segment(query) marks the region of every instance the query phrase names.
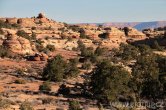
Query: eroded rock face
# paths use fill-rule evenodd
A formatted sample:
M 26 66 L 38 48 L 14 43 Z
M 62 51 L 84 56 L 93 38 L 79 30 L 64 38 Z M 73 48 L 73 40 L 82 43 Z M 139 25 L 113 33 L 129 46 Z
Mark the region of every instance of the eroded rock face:
M 54 48 L 61 49 L 72 50 L 73 48 L 77 48 L 78 44 L 77 43 L 78 40 L 76 39 L 72 39 L 74 40 L 70 41 L 66 39 L 49 39 L 47 40 L 41 40 L 43 41 L 42 45 L 45 47 L 48 45 L 52 45 L 56 47 Z
M 144 32 L 143 33 L 147 35 L 145 36 L 152 38 L 157 37 L 161 36 L 160 37 L 165 35 L 166 31 L 165 29 L 165 31 L 163 30 L 159 31 L 159 30 L 150 29 L 146 29 L 142 31 Z
M 97 26 L 91 25 L 81 25 L 78 27 L 82 29 L 82 33 L 87 36 L 91 39 L 99 39 L 99 37 L 98 36 L 102 33 L 104 33 L 100 30 L 99 30 Z
M 145 39 L 146 37 L 146 35 L 136 29 L 129 27 L 125 27 L 127 28 L 124 28 L 125 33 L 127 37 L 139 40 Z
M 0 18 L 0 21 L 5 22 L 6 22 L 6 18 Z
M 7 18 L 6 21 L 7 23 L 12 24 L 17 24 L 17 20 L 19 19 L 15 18 Z
M 118 29 L 119 28 L 111 27 L 110 30 L 107 30 L 107 38 L 112 39 L 117 38 L 121 39 L 121 38 L 125 37 L 125 33 Z
M 126 38 L 125 33 L 117 28 L 112 27 L 105 29 L 105 32 L 99 36 L 104 39 L 101 41 L 101 46 L 106 47 L 110 49 L 114 48 L 118 48 L 119 47 L 121 43 L 126 43 Z
M 23 27 L 32 27 L 36 25 L 34 21 L 34 18 L 21 18 L 19 19 L 18 19 L 17 23 L 19 24 Z
M 29 41 L 29 40 L 26 39 L 15 35 L 9 34 L 7 37 L 7 39 L 3 41 L 3 46 L 7 47 L 9 50 L 15 53 L 22 54 L 32 54 L 33 53 L 31 45 Z
M 0 31 L 2 31 L 3 35 L 13 34 L 11 35 L 13 35 L 17 33 L 17 30 L 13 29 L 1 28 Z

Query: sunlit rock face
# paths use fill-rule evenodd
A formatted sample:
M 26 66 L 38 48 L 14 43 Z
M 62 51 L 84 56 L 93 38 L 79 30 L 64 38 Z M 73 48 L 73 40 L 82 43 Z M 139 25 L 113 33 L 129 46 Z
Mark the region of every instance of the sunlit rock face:
M 3 41 L 3 46 L 4 46 L 10 50 L 11 51 L 15 53 L 22 54 L 33 54 L 34 52 L 33 53 L 31 45 L 29 41 L 29 40 L 26 39 L 15 35 L 9 34 L 11 35 L 8 35 L 6 40 Z

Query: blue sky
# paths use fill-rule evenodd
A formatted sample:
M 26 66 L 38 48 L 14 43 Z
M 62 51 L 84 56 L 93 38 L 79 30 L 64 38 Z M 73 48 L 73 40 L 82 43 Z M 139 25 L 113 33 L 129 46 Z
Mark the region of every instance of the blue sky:
M 166 20 L 166 0 L 0 0 L 0 17 L 28 17 L 37 16 L 38 12 L 43 12 L 50 18 L 58 21 L 70 23 L 94 23 L 113 22 L 126 22 L 141 21 L 141 22 L 145 21 L 149 21 Z

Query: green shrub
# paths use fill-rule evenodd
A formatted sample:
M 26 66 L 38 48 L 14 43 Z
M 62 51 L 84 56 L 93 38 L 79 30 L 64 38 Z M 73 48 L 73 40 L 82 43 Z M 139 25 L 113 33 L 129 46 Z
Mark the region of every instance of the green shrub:
M 16 73 L 20 75 L 24 75 L 24 70 L 20 68 L 16 70 Z
M 0 31 L 0 35 L 3 35 L 4 33 L 1 29 Z
M 0 46 L 0 57 L 9 57 L 9 53 L 10 54 L 8 50 L 6 50 L 8 49 L 3 46 Z
M 27 101 L 23 101 L 25 102 L 21 103 L 20 108 L 20 110 L 34 110 L 34 109 L 31 104 Z
M 97 47 L 95 51 L 95 55 L 100 56 L 105 54 L 107 54 L 105 53 L 109 51 L 105 48 Z
M 82 69 L 90 70 L 92 65 L 90 61 L 87 61 L 82 64 Z
M 18 79 L 14 81 L 16 82 L 14 83 L 19 84 L 26 84 L 26 81 L 22 79 Z
M 85 48 L 81 49 L 81 56 L 87 58 L 89 58 L 93 56 L 94 54 L 94 52 L 93 47 L 87 47 L 89 48 Z
M 80 106 L 80 103 L 77 101 L 70 101 L 69 104 L 69 110 L 82 110 Z
M 52 59 L 48 60 L 48 62 L 45 68 L 44 68 L 42 76 L 44 80 L 48 80 L 52 81 L 59 82 L 63 80 L 63 78 L 74 77 L 79 73 L 79 70 L 77 66 L 77 61 L 75 59 L 71 60 L 68 61 L 70 62 L 65 61 L 62 57 L 61 55 L 58 55 L 56 56 Z
M 158 42 L 156 41 L 155 40 L 152 46 L 153 49 L 155 49 L 159 51 L 163 51 L 165 49 L 161 46 L 160 46 Z
M 32 32 L 31 38 L 32 40 L 36 40 L 36 33 Z
M 58 55 L 53 58 L 54 59 L 48 60 L 48 62 L 45 68 L 44 68 L 42 76 L 43 78 L 44 79 L 58 82 L 62 81 L 63 77 L 64 77 L 65 69 L 67 64 L 66 61 L 63 60 L 62 56 Z
M 64 78 L 75 77 L 79 74 L 80 71 L 79 70 L 77 66 L 78 62 L 78 61 L 77 57 L 76 59 L 70 59 L 69 62 L 66 67 L 66 70 Z
M 79 49 L 75 47 L 74 48 L 73 46 L 72 51 L 79 51 Z
M 51 91 L 51 84 L 48 82 L 43 82 L 43 84 L 39 86 L 39 90 L 42 91 L 49 91 L 47 92 Z
M 1 110 L 9 108 L 12 102 L 10 100 L 4 99 L 3 100 L 0 96 L 0 109 L 3 109 Z
M 9 28 L 10 29 L 15 28 L 19 29 L 21 27 L 17 24 L 11 24 L 4 22 L 0 20 L 0 28 Z
M 31 40 L 32 39 L 30 35 L 29 37 L 29 33 L 28 35 L 24 30 L 19 30 L 17 33 L 17 35 L 29 40 Z
M 48 98 L 43 98 L 42 101 L 43 104 L 51 104 L 53 102 L 53 98 L 52 98 L 46 97 Z
M 128 85 L 128 84 L 130 80 L 129 72 L 124 69 L 124 68 L 120 66 L 116 66 L 111 64 L 111 61 L 107 60 L 97 64 L 96 70 L 95 68 L 92 72 L 93 73 L 90 79 L 90 84 L 92 88 L 92 94 L 93 92 L 94 96 L 98 96 L 96 98 L 105 100 L 106 101 L 118 101 L 118 96 L 121 95 L 125 98 L 130 96 L 130 94 L 132 94 Z
M 88 39 L 91 38 L 87 35 L 86 35 L 84 30 L 82 29 L 79 30 L 80 34 L 80 38 L 84 39 Z
M 120 47 L 119 52 L 119 56 L 124 60 L 132 60 L 136 59 L 139 55 L 139 49 L 134 46 L 126 44 L 121 44 Z
M 46 47 L 48 50 L 53 52 L 54 50 L 55 52 L 55 46 L 53 45 L 47 45 Z
M 159 79 L 158 81 L 159 76 L 159 72 L 158 63 L 157 64 L 155 55 L 151 54 L 150 55 L 146 55 L 138 57 L 137 60 L 136 64 L 133 66 L 132 70 L 132 74 L 133 78 L 132 79 L 132 83 L 131 87 L 133 87 L 135 92 L 136 91 L 137 91 L 139 98 L 144 97 L 152 99 L 156 99 L 159 95 L 160 90 L 159 87 Z

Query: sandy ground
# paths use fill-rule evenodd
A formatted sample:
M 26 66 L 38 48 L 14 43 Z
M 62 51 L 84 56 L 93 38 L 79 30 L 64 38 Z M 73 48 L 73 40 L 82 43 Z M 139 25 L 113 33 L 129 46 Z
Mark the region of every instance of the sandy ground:
M 19 110 L 19 107 L 22 102 L 27 101 L 31 103 L 35 110 L 56 110 L 56 108 L 63 108 L 63 110 L 67 109 L 68 108 L 68 104 L 67 100 L 71 97 L 56 96 L 53 94 L 57 93 L 57 91 L 59 88 L 59 84 L 57 83 L 51 82 L 52 89 L 51 91 L 52 95 L 48 94 L 41 93 L 39 90 L 39 86 L 44 82 L 42 80 L 29 77 L 29 75 L 25 76 L 18 76 L 16 73 L 17 70 L 21 69 L 27 72 L 29 72 L 29 70 L 31 70 L 33 75 L 33 72 L 37 72 L 35 73 L 41 72 L 47 62 L 45 61 L 34 61 L 18 60 L 6 59 L 8 58 L 2 59 L 0 57 L 0 96 L 2 99 L 6 99 L 12 101 L 12 103 L 9 108 L 5 109 L 4 108 L 1 110 Z M 56 52 L 52 54 L 55 55 L 60 54 L 66 59 L 73 58 L 77 57 L 77 53 L 63 50 L 56 50 Z M 75 84 L 76 82 L 81 83 L 85 80 L 80 76 L 76 77 L 78 78 L 74 78 L 66 80 L 66 82 L 68 82 L 72 84 Z M 18 79 L 25 80 L 26 83 L 24 84 L 16 84 L 14 81 Z M 45 99 L 50 99 L 52 100 L 51 103 L 45 104 L 41 101 Z M 88 108 L 85 110 L 98 110 L 95 108 Z M 87 71 L 82 70 L 80 75 L 85 73 Z M 68 86 L 72 86 L 74 85 L 70 85 Z

